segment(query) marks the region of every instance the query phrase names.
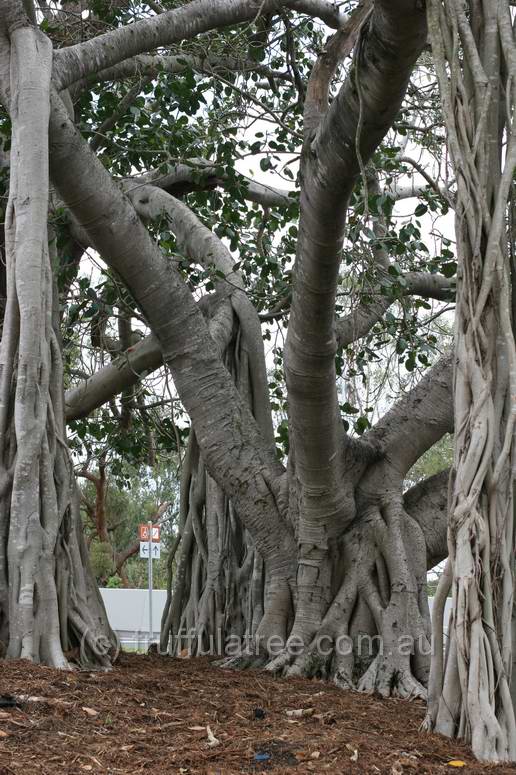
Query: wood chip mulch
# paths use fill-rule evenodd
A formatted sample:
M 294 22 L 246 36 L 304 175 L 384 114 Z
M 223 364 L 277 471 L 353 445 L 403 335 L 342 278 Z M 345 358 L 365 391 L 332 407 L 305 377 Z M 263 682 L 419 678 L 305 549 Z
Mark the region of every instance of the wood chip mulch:
M 340 690 L 326 683 L 301 679 L 278 680 L 260 671 L 231 672 L 213 666 L 208 659 L 176 659 L 124 654 L 111 672 L 63 672 L 22 662 L 0 662 L 0 694 L 25 697 L 21 708 L 0 708 L 0 775 L 83 775 L 88 772 L 106 775 L 165 775 L 169 773 L 200 774 L 327 772 L 334 773 L 387 773 L 393 775 L 408 773 L 477 773 L 516 774 L 516 766 L 489 766 L 475 761 L 466 746 L 439 736 L 418 732 L 424 713 L 423 703 L 381 699 Z

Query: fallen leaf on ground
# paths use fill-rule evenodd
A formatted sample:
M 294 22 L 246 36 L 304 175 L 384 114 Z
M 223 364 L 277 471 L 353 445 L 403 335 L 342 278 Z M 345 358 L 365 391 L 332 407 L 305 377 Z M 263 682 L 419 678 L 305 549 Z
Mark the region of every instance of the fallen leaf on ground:
M 448 762 L 448 766 L 457 767 L 462 767 L 466 766 L 466 762 L 462 760 L 452 760 Z
M 314 714 L 313 718 L 322 723 L 330 725 L 336 723 L 335 717 L 331 710 L 324 713 Z
M 91 717 L 95 717 L 99 715 L 99 712 L 92 708 L 83 705 L 82 709 L 87 715 Z
M 404 756 L 399 759 L 398 762 L 402 767 L 407 767 L 411 769 L 418 769 L 418 763 L 416 758 L 411 756 Z
M 290 717 L 308 717 L 313 715 L 315 709 L 313 708 L 305 708 L 289 710 L 286 711 L 286 715 Z
M 209 725 L 206 727 L 206 731 L 208 739 L 208 745 L 211 747 L 215 747 L 219 745 L 220 745 L 220 741 L 215 737 Z

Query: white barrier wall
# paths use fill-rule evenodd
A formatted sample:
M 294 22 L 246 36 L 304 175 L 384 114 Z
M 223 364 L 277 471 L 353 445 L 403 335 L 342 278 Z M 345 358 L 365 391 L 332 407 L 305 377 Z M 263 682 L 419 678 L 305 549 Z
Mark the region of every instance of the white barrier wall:
M 118 635 L 123 646 L 134 648 L 145 648 L 149 641 L 149 591 L 142 589 L 121 589 L 101 588 L 100 590 L 111 627 Z M 158 640 L 159 636 L 162 613 L 166 602 L 166 590 L 153 590 L 152 596 L 153 632 L 152 641 Z
M 118 635 L 123 646 L 131 648 L 138 648 L 145 649 L 149 642 L 149 616 L 148 612 L 149 598 L 148 590 L 140 589 L 119 589 L 101 588 L 100 590 L 111 627 Z M 159 641 L 159 635 L 161 619 L 166 600 L 166 590 L 153 590 L 153 634 L 152 641 Z M 447 598 L 444 621 L 446 626 L 451 608 L 451 598 Z M 429 598 L 430 611 L 432 610 L 433 598 Z

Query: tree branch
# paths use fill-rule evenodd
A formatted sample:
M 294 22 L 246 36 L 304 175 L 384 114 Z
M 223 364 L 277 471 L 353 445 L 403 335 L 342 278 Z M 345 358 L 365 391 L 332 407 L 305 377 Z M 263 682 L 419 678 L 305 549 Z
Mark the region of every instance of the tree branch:
M 396 299 L 378 287 L 371 291 L 372 300 L 368 302 L 361 302 L 351 313 L 336 321 L 336 335 L 339 348 L 343 348 L 366 335 L 376 323 L 380 321 L 387 310 Z M 402 296 L 414 295 L 446 301 L 453 297 L 455 281 L 441 275 L 422 272 L 410 272 L 403 275 L 404 285 L 400 287 Z M 385 279 L 396 284 L 396 279 L 386 274 Z
M 87 417 L 94 409 L 102 405 L 124 390 L 136 384 L 149 373 L 160 367 L 163 363 L 163 357 L 159 343 L 154 336 L 149 336 L 116 358 L 108 365 L 98 371 L 78 386 L 67 390 L 65 396 L 66 422 Z
M 126 187 L 129 196 L 133 202 L 137 211 L 146 219 L 166 217 L 180 248 L 187 257 L 198 262 L 210 271 L 214 271 L 214 286 L 225 290 L 231 297 L 232 304 L 241 324 L 244 342 L 249 354 L 249 365 L 253 380 L 253 392 L 255 396 L 254 414 L 265 440 L 273 449 L 274 445 L 274 437 L 267 376 L 260 322 L 257 312 L 246 294 L 243 279 L 240 272 L 235 271 L 233 258 L 227 247 L 211 230 L 207 228 L 185 204 L 158 188 L 151 186 L 135 187 Z
M 193 0 L 184 6 L 138 22 L 121 27 L 92 39 L 54 52 L 54 82 L 59 92 L 74 82 L 92 75 L 138 54 L 192 38 L 204 32 L 247 21 L 253 21 L 257 16 L 278 10 L 285 5 L 284 0 Z
M 349 17 L 343 12 L 338 9 L 335 3 L 328 0 L 290 0 L 286 3 L 286 7 L 297 12 L 321 19 L 326 25 L 332 28 L 337 29 L 345 25 Z
M 217 166 L 208 160 L 197 158 L 173 165 L 165 175 L 156 170 L 132 179 L 135 183 L 150 184 L 160 188 L 175 196 L 194 191 L 234 185 L 234 180 L 229 181 Z M 267 207 L 288 207 L 296 201 L 297 192 L 280 189 L 250 180 L 241 174 L 237 173 L 236 178 L 242 186 L 244 198 Z
M 393 469 L 397 471 L 403 479 L 413 464 L 445 434 L 453 431 L 452 372 L 452 354 L 447 354 L 428 370 L 418 384 L 392 407 L 390 411 L 364 436 L 364 440 L 381 449 L 384 457 L 388 459 Z
M 372 14 L 365 25 L 350 75 L 329 108 L 316 133 L 305 141 L 302 162 L 301 214 L 291 313 L 285 355 L 291 429 L 296 453 L 296 471 L 303 485 L 317 494 L 333 492 L 339 476 L 343 430 L 338 409 L 335 367 L 336 342 L 334 317 L 335 297 L 348 201 L 361 166 L 357 147 L 364 165 L 392 124 L 400 106 L 415 62 L 426 41 L 425 11 L 411 0 L 377 0 Z M 320 505 L 314 506 L 320 515 Z
M 197 72 L 210 75 L 222 71 L 227 71 L 240 73 L 255 72 L 269 78 L 280 80 L 291 80 L 289 73 L 273 70 L 262 64 L 230 57 L 225 57 L 209 55 L 203 56 L 195 56 L 184 53 L 179 55 L 138 55 L 125 60 L 109 68 L 94 73 L 88 78 L 79 80 L 73 84 L 73 90 L 76 94 L 96 82 L 109 81 L 117 81 L 137 77 L 149 77 L 153 78 L 162 73 L 176 74 L 185 72 L 189 68 Z
M 406 511 L 419 525 L 423 532 L 427 549 L 427 568 L 430 569 L 446 558 L 448 554 L 447 535 L 447 510 L 450 470 L 446 469 L 420 482 L 404 493 L 404 506 Z
M 362 0 L 353 13 L 340 28 L 335 35 L 328 39 L 322 52 L 315 63 L 310 76 L 307 89 L 304 110 L 304 130 L 305 136 L 310 136 L 318 126 L 322 117 L 327 111 L 330 85 L 333 77 L 339 65 L 351 52 L 356 42 L 362 26 L 372 10 L 372 0 Z
M 280 513 L 271 487 L 281 474 L 282 468 L 261 435 L 254 419 L 238 393 L 235 385 L 212 344 L 206 324 L 190 292 L 175 268 L 161 253 L 142 223 L 129 200 L 119 189 L 72 124 L 58 96 L 54 94 L 51 117 L 51 176 L 60 194 L 90 238 L 92 244 L 122 278 L 139 305 L 160 344 L 165 360 L 171 371 L 178 394 L 191 418 L 206 465 L 212 476 L 234 500 L 238 514 L 259 545 L 262 555 L 269 559 L 273 573 L 288 575 L 295 546 L 291 532 Z M 195 1 L 184 8 L 200 7 Z

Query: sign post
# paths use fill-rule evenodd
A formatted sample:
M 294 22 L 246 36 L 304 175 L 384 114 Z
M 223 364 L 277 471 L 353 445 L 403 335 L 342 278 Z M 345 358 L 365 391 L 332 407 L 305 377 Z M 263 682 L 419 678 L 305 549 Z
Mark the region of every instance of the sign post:
M 152 551 L 153 529 L 153 525 L 152 521 L 148 521 L 148 575 L 149 597 L 149 646 L 151 645 L 153 636 L 152 606 L 153 573 L 153 569 L 152 564 L 153 560 Z
M 147 559 L 148 565 L 148 580 L 149 602 L 149 634 L 148 638 L 150 647 L 153 635 L 153 616 L 152 605 L 153 583 L 153 573 L 152 560 L 160 558 L 160 535 L 161 529 L 160 525 L 154 525 L 150 519 L 148 522 L 139 525 L 140 553 L 140 558 Z

